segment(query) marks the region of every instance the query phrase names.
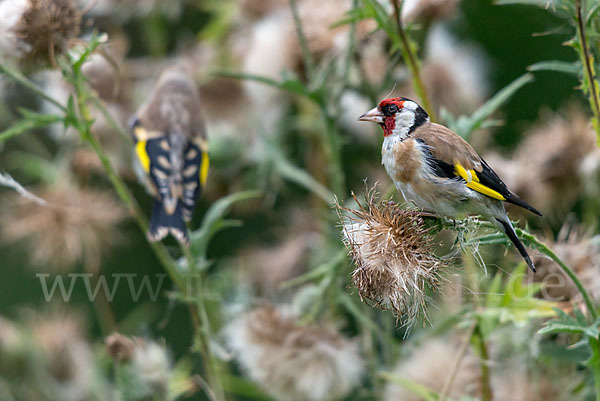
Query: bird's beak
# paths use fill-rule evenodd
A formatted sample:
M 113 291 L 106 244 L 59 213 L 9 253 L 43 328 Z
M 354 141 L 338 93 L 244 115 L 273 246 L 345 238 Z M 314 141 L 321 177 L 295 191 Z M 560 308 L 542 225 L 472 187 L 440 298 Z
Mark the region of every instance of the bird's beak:
M 358 119 L 358 121 L 365 121 L 379 123 L 383 123 L 383 115 L 377 108 L 373 108 L 373 109 L 361 115 Z

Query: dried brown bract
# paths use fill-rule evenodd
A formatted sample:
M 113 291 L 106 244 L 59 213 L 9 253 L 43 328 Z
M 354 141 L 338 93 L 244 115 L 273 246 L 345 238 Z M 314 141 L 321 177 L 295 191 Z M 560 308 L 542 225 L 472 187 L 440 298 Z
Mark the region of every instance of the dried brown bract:
M 259 383 L 274 398 L 284 401 L 321 401 L 339 399 L 347 395 L 354 386 L 359 384 L 363 371 L 363 365 L 356 342 L 348 339 L 332 328 L 313 325 L 301 325 L 294 316 L 287 315 L 282 311 L 270 306 L 255 309 L 236 320 L 225 330 L 230 347 L 237 353 L 237 357 L 242 367 L 252 379 Z
M 429 230 L 425 225 L 420 212 L 404 210 L 392 203 L 376 203 L 374 189 L 366 195 L 366 205 L 361 205 L 355 195 L 355 200 L 360 206 L 359 211 L 336 205 L 343 225 L 344 241 L 356 266 L 352 278 L 361 298 L 374 302 L 376 306 L 385 309 L 391 309 L 402 321 L 409 322 L 426 311 L 426 287 L 437 288 L 439 277 L 438 271 L 443 265 L 442 261 L 433 254 L 433 240 Z M 349 211 L 348 215 L 342 214 Z

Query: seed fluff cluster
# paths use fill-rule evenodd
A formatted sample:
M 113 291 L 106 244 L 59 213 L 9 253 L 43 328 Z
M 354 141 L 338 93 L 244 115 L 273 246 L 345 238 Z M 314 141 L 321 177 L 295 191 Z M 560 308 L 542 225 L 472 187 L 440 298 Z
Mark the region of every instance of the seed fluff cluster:
M 80 32 L 81 14 L 74 0 L 5 0 L 0 2 L 0 56 L 4 59 L 10 59 L 16 61 L 23 67 L 31 67 L 48 64 L 56 65 L 55 56 L 65 52 Z
M 358 343 L 345 337 L 333 328 L 320 325 L 302 325 L 295 316 L 280 307 L 264 306 L 255 309 L 234 320 L 224 331 L 229 346 L 235 354 L 240 365 L 249 377 L 256 382 L 271 396 L 282 401 L 321 401 L 341 399 L 359 384 L 364 370 L 364 365 L 358 351 Z
M 391 202 L 378 204 L 375 199 L 375 190 L 370 190 L 366 197 L 366 205 L 362 206 L 354 194 L 354 199 L 361 209 L 355 210 L 336 205 L 343 226 L 344 242 L 348 249 L 356 267 L 352 274 L 353 281 L 361 298 L 374 302 L 377 307 L 394 312 L 400 320 L 409 323 L 422 314 L 426 317 L 426 287 L 437 289 L 440 277 L 438 270 L 443 266 L 442 260 L 433 254 L 433 237 L 429 229 L 425 226 L 422 213 L 415 211 L 403 210 Z

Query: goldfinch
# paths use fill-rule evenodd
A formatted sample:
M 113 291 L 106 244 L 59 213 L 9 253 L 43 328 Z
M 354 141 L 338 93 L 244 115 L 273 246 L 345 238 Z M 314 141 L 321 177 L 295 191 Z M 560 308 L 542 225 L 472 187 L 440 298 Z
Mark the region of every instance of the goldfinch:
M 414 203 L 417 207 L 444 217 L 456 218 L 466 214 L 478 214 L 496 224 L 508 237 L 531 269 L 535 272 L 535 267 L 525 248 L 518 238 L 505 210 L 503 202 L 508 202 L 524 208 L 541 217 L 540 212 L 511 192 L 492 169 L 467 142 L 447 127 L 430 122 L 428 113 L 415 102 L 406 98 L 400 97 L 382 100 L 378 106 L 360 116 L 358 121 L 367 121 L 379 124 L 383 130 L 382 163 L 396 187 L 407 201 Z
M 138 166 L 137 170 L 148 191 L 155 198 L 150 226 L 147 234 L 150 241 L 160 241 L 170 233 L 180 242 L 185 244 L 190 242 L 185 222 L 190 221 L 198 198 L 206 181 L 209 164 L 204 123 L 201 116 L 199 95 L 195 84 L 182 65 L 165 69 L 161 74 L 154 90 L 147 102 L 139 108 L 133 119 L 131 128 L 135 146 L 135 153 Z

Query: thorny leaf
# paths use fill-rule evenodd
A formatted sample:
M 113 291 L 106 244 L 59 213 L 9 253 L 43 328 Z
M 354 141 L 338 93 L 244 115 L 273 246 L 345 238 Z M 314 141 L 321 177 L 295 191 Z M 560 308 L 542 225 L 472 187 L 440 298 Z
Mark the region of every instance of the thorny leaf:
M 575 309 L 574 316 L 571 316 L 562 310 L 557 308 L 553 308 L 558 319 L 547 322 L 545 327 L 544 327 L 537 332 L 540 334 L 554 334 L 561 333 L 580 334 L 588 337 L 595 338 L 600 337 L 600 330 L 597 328 L 600 323 L 600 319 L 590 325 L 588 324 L 584 315 L 579 309 Z
M 581 79 L 582 67 L 581 62 L 579 61 L 570 62 L 558 60 L 549 60 L 535 63 L 529 66 L 528 70 L 532 72 L 541 71 L 552 71 L 565 73 L 576 77 Z

